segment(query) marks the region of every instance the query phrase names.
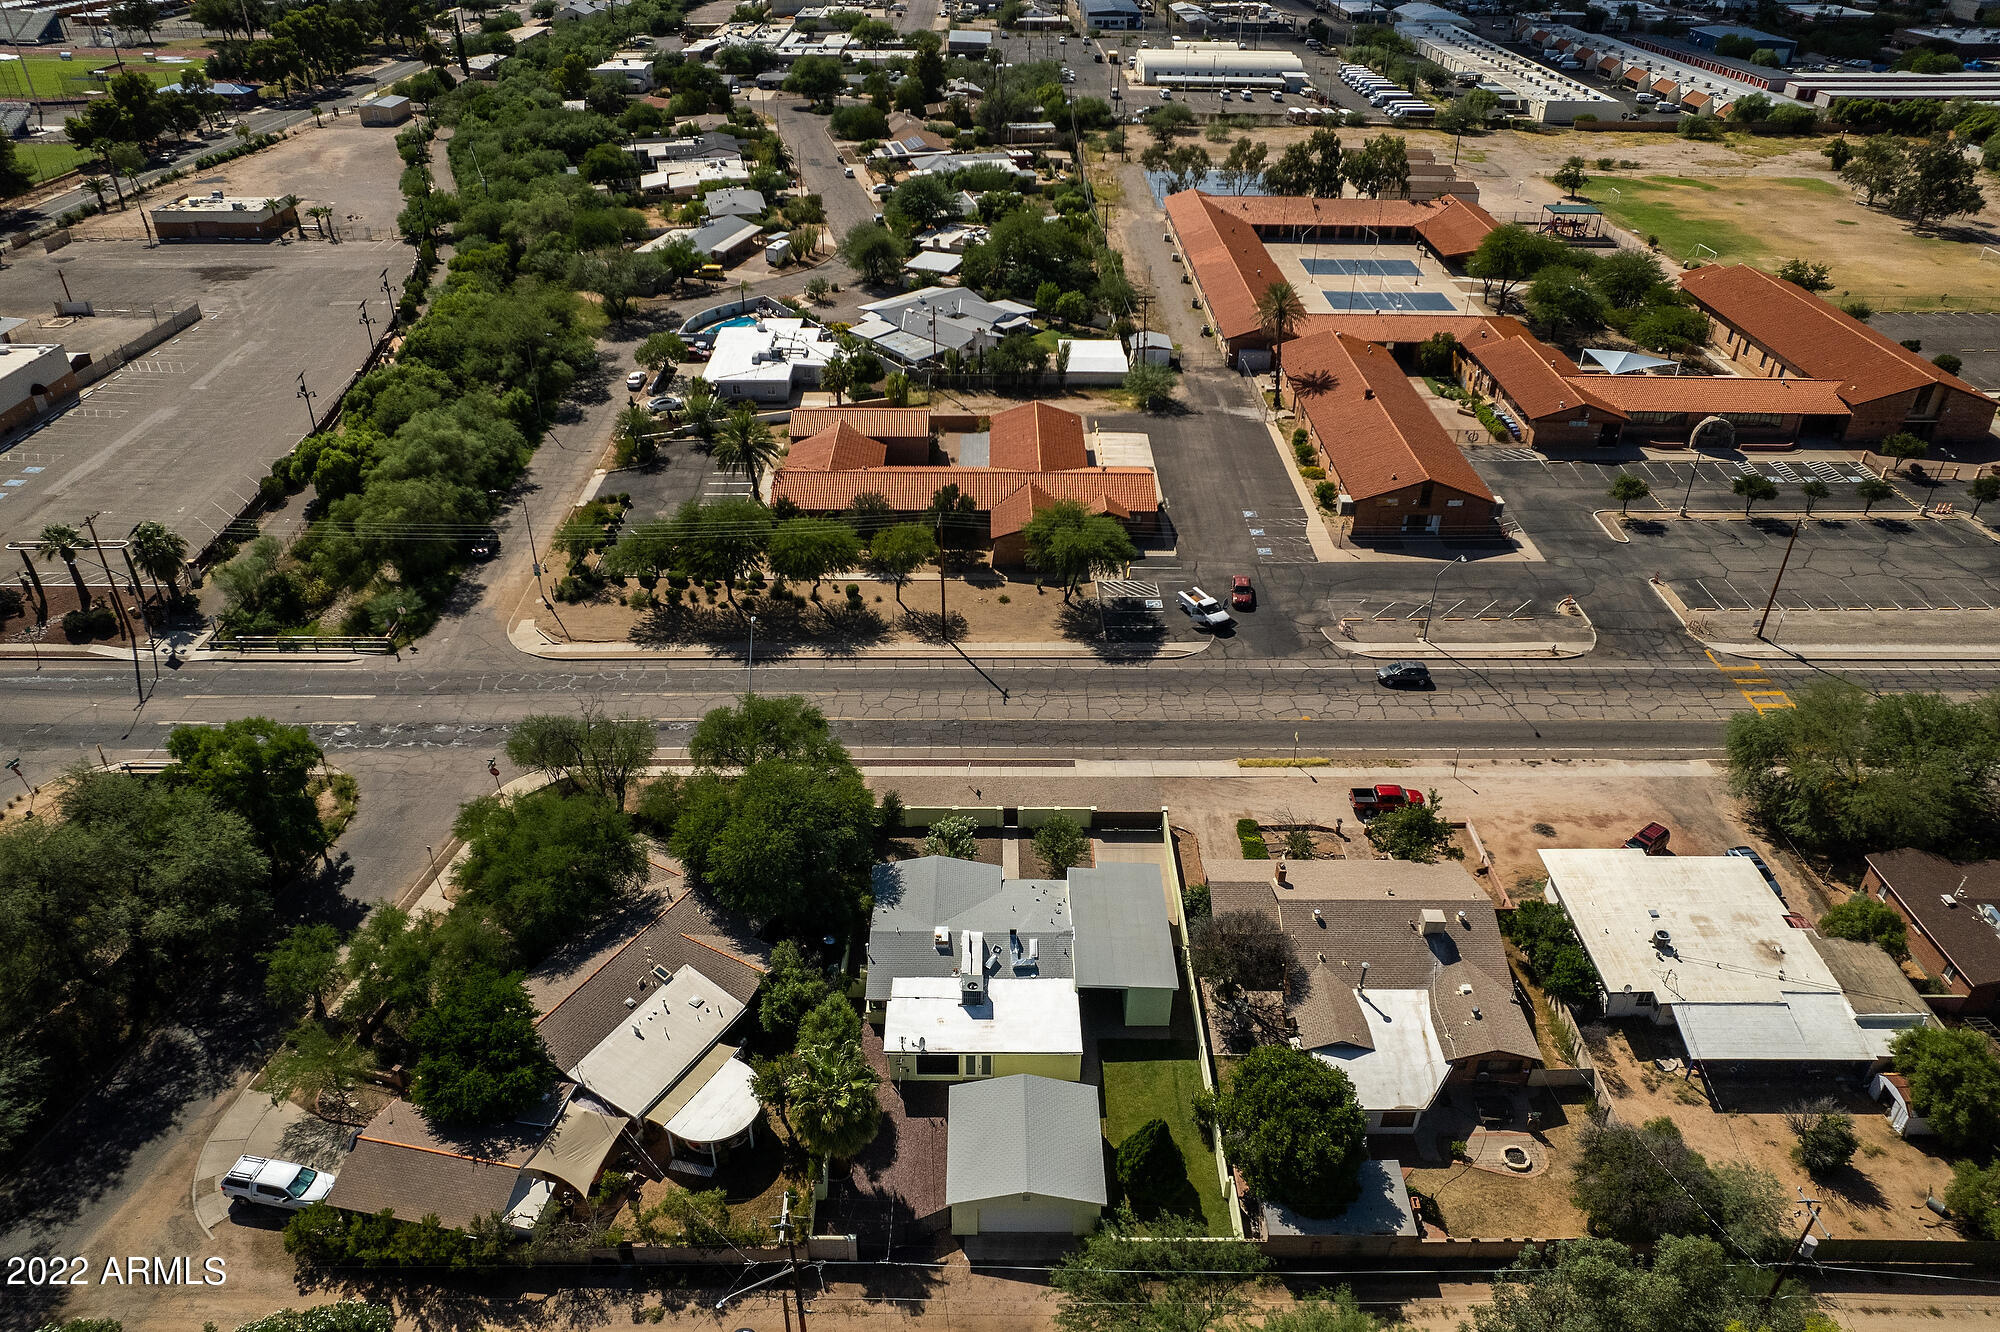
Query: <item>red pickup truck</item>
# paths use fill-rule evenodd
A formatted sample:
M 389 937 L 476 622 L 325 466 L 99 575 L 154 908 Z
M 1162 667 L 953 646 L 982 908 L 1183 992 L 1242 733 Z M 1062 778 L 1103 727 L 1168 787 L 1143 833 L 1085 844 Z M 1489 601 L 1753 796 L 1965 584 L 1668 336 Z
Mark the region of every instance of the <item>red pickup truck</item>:
M 1350 801 L 1357 815 L 1364 820 L 1378 813 L 1408 806 L 1422 806 L 1425 802 L 1423 792 L 1391 784 L 1350 788 Z

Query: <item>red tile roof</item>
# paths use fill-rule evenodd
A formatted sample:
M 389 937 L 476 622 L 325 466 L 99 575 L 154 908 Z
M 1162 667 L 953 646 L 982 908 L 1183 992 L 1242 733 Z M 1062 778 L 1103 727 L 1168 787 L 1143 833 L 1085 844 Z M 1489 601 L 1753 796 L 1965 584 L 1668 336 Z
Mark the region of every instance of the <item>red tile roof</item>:
M 789 435 L 794 441 L 807 438 L 844 421 L 871 439 L 881 440 L 927 438 L 931 433 L 931 414 L 927 408 L 844 407 L 800 408 L 792 411 L 789 424 Z
M 992 468 L 1027 472 L 1071 470 L 1089 465 L 1082 420 L 1079 416 L 1036 400 L 994 415 L 989 426 L 989 464 Z
M 1474 497 L 1491 500 L 1491 494 L 1385 347 L 1337 332 L 1296 339 L 1286 347 L 1283 373 L 1298 395 L 1297 402 L 1327 451 L 1344 490 L 1358 500 L 1392 493 L 1429 480 Z
M 791 447 L 784 461 L 785 466 L 803 471 L 845 471 L 884 465 L 887 453 L 886 446 L 843 420 L 807 438 L 796 441 Z
M 1108 496 L 1133 514 L 1154 514 L 1160 505 L 1154 471 L 1140 467 L 1099 467 L 1057 472 L 1028 472 L 978 467 L 882 467 L 844 472 L 799 472 L 782 467 L 773 478 L 773 499 L 786 498 L 813 512 L 837 512 L 849 508 L 857 496 L 870 491 L 882 495 L 896 512 L 916 512 L 925 508 L 938 488 L 955 483 L 980 511 L 990 512 L 1006 498 L 1027 484 L 1037 485 L 1051 497 L 1089 503 Z
M 1255 303 L 1259 294 L 1283 276 L 1256 234 L 1254 226 L 1238 215 L 1214 206 L 1218 202 L 1193 190 L 1170 196 L 1164 204 L 1189 265 L 1210 308 L 1218 336 L 1226 341 L 1255 335 L 1262 327 Z
M 1625 412 L 1740 413 L 1847 416 L 1849 412 L 1834 381 L 1720 376 L 1664 376 L 1635 374 L 1618 376 L 1584 375 L 1578 382 L 1596 398 Z
M 1463 345 L 1496 337 L 1526 336 L 1526 329 L 1518 321 L 1504 316 L 1416 313 L 1341 313 L 1308 315 L 1301 322 L 1298 337 L 1327 332 L 1342 332 L 1367 341 L 1388 344 L 1417 344 L 1440 332 L 1450 334 Z
M 1255 227 L 1304 227 L 1320 225 L 1370 226 L 1379 229 L 1415 229 L 1433 210 L 1431 203 L 1358 197 L 1340 198 L 1320 198 L 1304 196 L 1201 196 L 1212 208 L 1229 217 L 1243 220 Z
M 1430 213 L 1415 224 L 1415 229 L 1429 247 L 1443 259 L 1450 260 L 1471 255 L 1486 235 L 1499 227 L 1497 221 L 1479 205 L 1454 196 L 1446 196 L 1429 205 Z
M 1852 406 L 1937 383 L 1963 393 L 1978 395 L 1976 388 L 1803 289 L 1754 268 L 1739 264 L 1705 266 L 1683 274 L 1682 287 L 1714 317 L 1746 334 L 1802 376 L 1840 381 L 1840 396 Z
M 1465 346 L 1466 353 L 1492 376 L 1503 393 L 1529 420 L 1540 420 L 1570 412 L 1581 404 L 1597 408 L 1608 417 L 1626 417 L 1626 412 L 1592 391 L 1600 377 L 1582 378 L 1576 365 L 1560 352 L 1530 336 L 1479 341 Z
M 1033 482 L 1024 484 L 993 506 L 990 516 L 990 535 L 995 538 L 1021 531 L 1029 524 L 1035 512 L 1052 506 L 1057 501 L 1045 488 Z

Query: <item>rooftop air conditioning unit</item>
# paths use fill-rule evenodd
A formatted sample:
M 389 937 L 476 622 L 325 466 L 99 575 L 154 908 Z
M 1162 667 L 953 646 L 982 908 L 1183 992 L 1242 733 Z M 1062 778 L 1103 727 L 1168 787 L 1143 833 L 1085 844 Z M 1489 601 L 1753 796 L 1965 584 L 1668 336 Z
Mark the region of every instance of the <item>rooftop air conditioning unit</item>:
M 1653 931 L 1651 941 L 1656 950 L 1665 951 L 1670 945 L 1670 932 L 1663 928 Z

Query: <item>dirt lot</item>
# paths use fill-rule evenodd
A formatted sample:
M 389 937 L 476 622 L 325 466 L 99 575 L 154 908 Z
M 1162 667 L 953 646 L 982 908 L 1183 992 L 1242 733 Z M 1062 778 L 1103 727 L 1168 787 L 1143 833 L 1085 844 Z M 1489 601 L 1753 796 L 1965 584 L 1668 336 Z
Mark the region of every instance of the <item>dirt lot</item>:
M 1716 1162 L 1742 1163 L 1773 1173 L 1789 1195 L 1796 1186 L 1825 1201 L 1821 1219 L 1834 1237 L 1883 1239 L 1952 1238 L 1953 1232 L 1924 1206 L 1927 1192 L 1941 1196 L 1951 1177 L 1950 1164 L 1898 1138 L 1864 1095 L 1843 1097 L 1842 1108 L 1852 1115 L 1862 1145 L 1851 1167 L 1832 1179 L 1814 1180 L 1790 1160 L 1795 1137 L 1784 1122 L 1783 1112 L 1800 1094 L 1794 1085 L 1723 1083 L 1717 1089 L 1725 1105 L 1745 1106 L 1743 1111 L 1717 1112 L 1703 1091 L 1699 1072 L 1688 1082 L 1678 1073 L 1662 1073 L 1649 1061 L 1661 1057 L 1685 1057 L 1672 1031 L 1641 1022 L 1588 1025 L 1585 1034 L 1601 1078 L 1600 1093 L 1620 1122 L 1636 1124 L 1663 1114 L 1673 1119 L 1689 1146 Z M 1814 1087 L 1815 1092 L 1839 1090 L 1831 1082 Z
M 1833 266 L 1833 299 L 1860 298 L 1878 310 L 2000 309 L 2000 263 L 1982 262 L 1980 246 L 1999 244 L 2000 228 L 1981 218 L 1968 219 L 1958 239 L 1918 237 L 1888 214 L 1867 207 L 1828 169 L 1823 138 L 1763 138 L 1735 133 L 1718 143 L 1691 142 L 1672 135 L 1565 130 L 1530 134 L 1503 131 L 1457 145 L 1460 173 L 1478 181 L 1481 205 L 1505 222 L 1562 198 L 1546 176 L 1571 155 L 1583 156 L 1593 180 L 1584 193 L 1642 239 L 1658 233 L 1663 257 L 1679 263 L 1689 258 L 1696 243 L 1705 244 L 1724 262 L 1749 262 L 1770 268 L 1798 255 Z M 1395 134 L 1449 162 L 1455 150 L 1450 136 L 1434 132 L 1371 129 L 1341 131 L 1350 146 L 1381 133 Z M 1285 127 L 1250 131 L 1247 136 L 1269 144 L 1271 161 L 1311 129 Z M 1219 161 L 1227 147 L 1202 140 Z
M 1567 1094 L 1563 1102 L 1541 1093 L 1535 1102 L 1547 1115 L 1530 1150 L 1541 1167 L 1532 1176 L 1515 1176 L 1461 1162 L 1412 1170 L 1407 1179 L 1409 1189 L 1435 1200 L 1448 1234 L 1457 1238 L 1570 1238 L 1584 1235 L 1585 1216 L 1569 1201 L 1570 1172 L 1575 1159 L 1578 1126 L 1585 1121 L 1581 1094 Z

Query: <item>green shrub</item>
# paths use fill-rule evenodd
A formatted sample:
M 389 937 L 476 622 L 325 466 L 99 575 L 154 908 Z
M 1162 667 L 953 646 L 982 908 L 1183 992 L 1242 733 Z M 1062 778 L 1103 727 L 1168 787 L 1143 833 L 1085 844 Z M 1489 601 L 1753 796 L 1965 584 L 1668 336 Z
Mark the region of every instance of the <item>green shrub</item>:
M 1116 1150 L 1115 1173 L 1128 1205 L 1141 1219 L 1149 1219 L 1166 1214 L 1199 1214 L 1199 1201 L 1188 1178 L 1186 1162 L 1165 1121 L 1156 1117 L 1139 1126 Z
M 1236 826 L 1243 857 L 1252 860 L 1269 859 L 1269 852 L 1257 820 L 1253 818 L 1246 817 L 1238 820 Z
M 1894 909 L 1864 893 L 1857 893 L 1828 910 L 1820 919 L 1818 929 L 1821 934 L 1854 941 L 1877 944 L 1893 956 L 1900 958 L 1908 955 L 1907 926 L 1903 919 Z
M 1315 500 L 1322 509 L 1332 512 L 1337 509 L 1340 493 L 1337 485 L 1329 480 L 1318 482 L 1314 489 Z
M 1325 480 L 1327 474 L 1323 467 L 1315 465 L 1304 466 L 1299 469 L 1300 475 L 1305 479 L 1317 482 Z

